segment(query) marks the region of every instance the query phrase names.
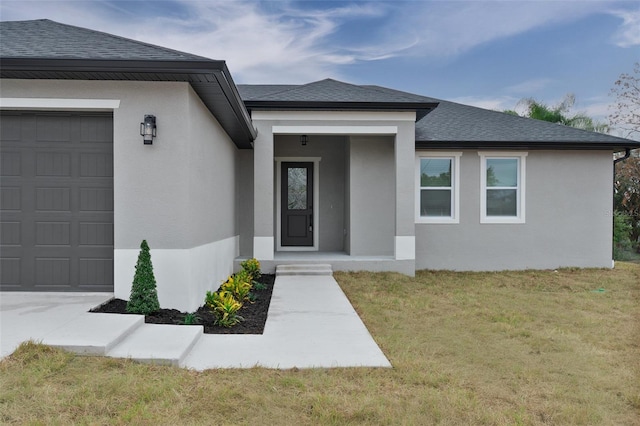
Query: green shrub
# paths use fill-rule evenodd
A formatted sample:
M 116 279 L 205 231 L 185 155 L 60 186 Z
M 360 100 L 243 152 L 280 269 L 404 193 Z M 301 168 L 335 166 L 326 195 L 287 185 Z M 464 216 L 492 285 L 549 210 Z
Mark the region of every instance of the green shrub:
M 194 325 L 199 323 L 201 319 L 200 318 L 196 313 L 188 313 L 184 315 L 183 324 L 186 325 Z
M 254 282 L 253 284 L 253 288 L 256 290 L 266 290 L 268 286 L 260 282 Z
M 237 301 L 231 293 L 226 291 L 219 291 L 217 292 L 207 292 L 205 300 L 206 305 L 213 311 L 216 317 L 216 324 L 226 327 L 230 327 L 238 323 L 244 319 L 237 314 L 242 305 L 239 301 Z
M 229 277 L 226 282 L 221 285 L 220 291 L 230 292 L 240 303 L 248 299 L 248 296 L 252 288 L 250 281 L 250 278 L 245 271 L 241 271 Z
M 240 265 L 242 268 L 250 277 L 250 281 L 257 280 L 261 277 L 260 262 L 254 258 L 243 261 Z
M 126 312 L 138 314 L 147 315 L 160 310 L 156 287 L 156 283 L 151 260 L 150 250 L 146 240 L 143 240 L 140 247 L 140 251 L 135 269 L 136 269 L 132 286 L 129 300 L 126 307 Z
M 627 260 L 628 256 L 628 252 L 632 250 L 633 246 L 630 237 L 632 229 L 631 221 L 629 216 L 623 212 L 616 211 L 614 212 L 613 231 L 613 256 L 615 260 Z

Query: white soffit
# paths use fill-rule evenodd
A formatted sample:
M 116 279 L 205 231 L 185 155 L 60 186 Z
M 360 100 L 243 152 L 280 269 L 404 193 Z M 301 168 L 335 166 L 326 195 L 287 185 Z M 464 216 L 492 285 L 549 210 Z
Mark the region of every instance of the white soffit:
M 292 134 L 312 134 L 335 135 L 353 134 L 376 135 L 394 135 L 398 133 L 398 126 L 367 126 L 363 125 L 361 126 L 272 126 L 272 133 L 281 135 Z
M 412 111 L 310 111 L 257 111 L 255 110 L 251 112 L 252 120 L 294 120 L 317 121 L 397 121 L 416 122 L 416 113 Z

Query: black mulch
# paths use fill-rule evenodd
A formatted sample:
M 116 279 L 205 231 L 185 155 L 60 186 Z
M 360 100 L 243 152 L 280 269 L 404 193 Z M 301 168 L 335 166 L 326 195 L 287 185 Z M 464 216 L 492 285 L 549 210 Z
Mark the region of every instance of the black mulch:
M 244 320 L 232 327 L 222 327 L 214 324 L 214 316 L 208 307 L 202 305 L 195 313 L 199 319 L 196 323 L 204 326 L 204 333 L 209 334 L 263 334 L 275 280 L 275 275 L 266 274 L 261 276 L 259 281 L 267 287 L 263 290 L 253 289 L 252 293 L 257 297 L 254 303 L 246 302 L 238 313 Z M 158 324 L 184 324 L 185 312 L 181 312 L 175 309 L 160 309 L 158 312 L 145 316 L 145 323 Z M 126 309 L 127 301 L 120 299 L 113 299 L 103 305 L 90 310 L 90 312 L 127 314 Z

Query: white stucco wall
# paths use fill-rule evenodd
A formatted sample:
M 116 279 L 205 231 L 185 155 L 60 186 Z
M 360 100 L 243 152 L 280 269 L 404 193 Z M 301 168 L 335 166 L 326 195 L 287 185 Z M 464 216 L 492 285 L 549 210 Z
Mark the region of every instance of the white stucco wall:
M 235 214 L 236 210 L 235 198 L 237 151 L 232 142 L 187 83 L 175 82 L 131 82 L 44 80 L 2 80 L 2 98 L 104 99 L 119 100 L 119 107 L 114 110 L 114 269 L 116 297 L 128 299 L 140 240 L 147 239 L 151 249 L 161 306 L 191 311 L 202 304 L 206 290 L 216 287 L 231 272 L 238 249 Z M 138 128 L 145 114 L 154 114 L 157 120 L 157 136 L 152 145 L 144 145 Z
M 416 269 L 479 270 L 527 269 L 551 269 L 561 267 L 611 267 L 612 218 L 610 214 L 612 199 L 612 154 L 605 151 L 529 151 L 526 160 L 526 224 L 480 224 L 480 158 L 477 151 L 464 151 L 461 157 L 460 172 L 460 224 L 416 224 Z

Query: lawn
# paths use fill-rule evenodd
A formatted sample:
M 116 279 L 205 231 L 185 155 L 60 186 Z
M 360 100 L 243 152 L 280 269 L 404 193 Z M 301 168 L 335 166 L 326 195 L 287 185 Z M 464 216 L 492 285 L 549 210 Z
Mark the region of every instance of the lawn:
M 345 424 L 481 424 L 640 425 L 640 264 L 618 263 L 615 270 L 573 270 L 482 273 L 419 272 L 415 279 L 392 273 L 338 273 L 334 275 L 391 363 L 394 369 L 351 368 L 277 371 L 264 369 L 192 371 L 97 357 L 82 357 L 34 344 L 23 345 L 15 354 L 0 362 L 0 424 L 80 423 L 87 424 L 262 424 L 266 425 Z

